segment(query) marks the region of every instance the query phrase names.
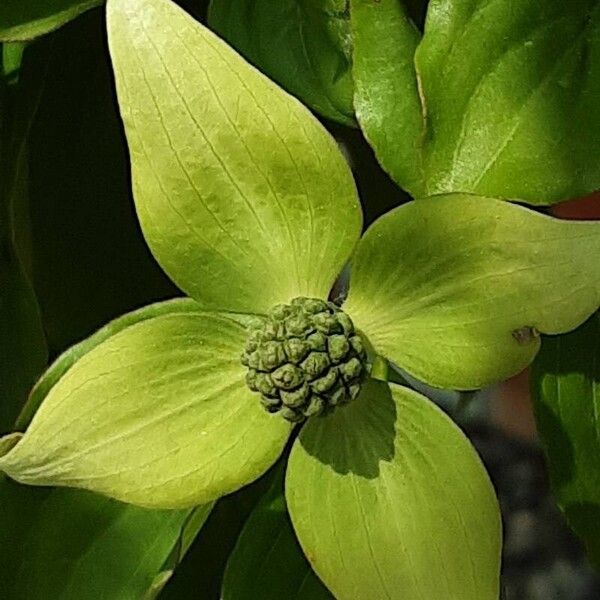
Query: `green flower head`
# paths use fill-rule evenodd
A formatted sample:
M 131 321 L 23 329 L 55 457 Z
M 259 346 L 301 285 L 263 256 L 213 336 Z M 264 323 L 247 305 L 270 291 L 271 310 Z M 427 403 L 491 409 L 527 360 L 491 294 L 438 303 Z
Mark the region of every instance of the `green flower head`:
M 480 461 L 461 431 L 431 402 L 408 387 L 387 383 L 385 365 L 392 363 L 434 387 L 469 390 L 502 380 L 529 365 L 539 348 L 540 338 L 522 331 L 556 334 L 574 328 L 599 307 L 600 293 L 600 224 L 559 221 L 505 201 L 457 193 L 414 200 L 379 218 L 362 236 L 362 213 L 351 171 L 333 138 L 302 104 L 280 89 L 211 32 L 167 0 L 107 0 L 107 27 L 119 105 L 130 151 L 135 206 L 146 240 L 157 261 L 189 298 L 160 303 L 119 319 L 61 358 L 41 380 L 35 392 L 45 398 L 23 437 L 6 438 L 1 447 L 0 469 L 21 483 L 81 487 L 141 506 L 171 508 L 208 503 L 255 480 L 277 461 L 294 431 L 286 477 L 286 499 L 296 535 L 319 576 L 338 598 L 459 598 L 463 600 L 498 599 L 499 516 L 495 496 Z M 341 306 L 327 302 L 333 285 L 347 262 L 351 265 L 348 297 Z

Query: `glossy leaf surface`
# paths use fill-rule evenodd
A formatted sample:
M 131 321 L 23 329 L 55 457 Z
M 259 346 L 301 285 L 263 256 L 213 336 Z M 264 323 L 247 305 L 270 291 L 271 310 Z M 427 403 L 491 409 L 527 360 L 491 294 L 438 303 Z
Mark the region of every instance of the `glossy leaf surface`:
M 293 598 L 297 600 L 332 600 L 332 596 L 314 573 L 301 550 L 288 515 L 283 489 L 283 479 L 280 472 L 271 488 L 258 505 L 248 519 L 227 564 L 221 596 L 222 600 L 280 600 L 284 598 Z
M 149 246 L 165 270 L 182 289 L 210 308 L 263 313 L 276 303 L 298 296 L 325 297 L 356 242 L 361 226 L 361 215 L 352 176 L 336 144 L 306 108 L 249 65 L 226 44 L 168 0 L 108 0 L 109 43 L 116 77 L 118 95 L 131 155 L 134 192 L 138 214 Z
M 382 0 L 378 2 L 366 2 L 362 0 L 352 0 L 351 5 L 351 17 L 353 40 L 353 75 L 355 86 L 354 105 L 361 128 L 385 170 L 408 191 L 414 196 L 420 196 L 424 194 L 421 148 L 422 143 L 423 119 L 413 55 L 422 36 L 410 19 L 402 3 L 398 0 Z
M 247 331 L 236 317 L 210 313 L 182 313 L 161 316 L 132 325 L 95 347 L 72 366 L 50 391 L 21 441 L 0 460 L 0 469 L 21 483 L 81 487 L 141 506 L 165 508 L 185 507 L 208 502 L 236 489 L 258 477 L 277 459 L 288 436 L 290 426 L 281 419 L 270 417 L 246 386 L 239 356 Z
M 358 399 L 325 418 L 308 421 L 294 445 L 289 463 L 286 484 L 286 495 L 293 524 L 305 553 L 317 573 L 339 600 L 454 598 L 465 600 L 498 600 L 501 532 L 499 511 L 492 486 L 475 451 L 456 425 L 426 398 L 409 389 L 371 380 Z
M 350 125 L 354 124 L 352 99 L 353 89 L 351 70 L 351 37 L 348 12 L 345 0 L 282 0 L 275 2 L 268 0 L 240 0 L 233 2 L 226 0 L 212 0 L 209 12 L 209 26 L 267 75 L 320 114 L 344 124 Z
M 554 496 L 570 524 L 585 542 L 591 559 L 600 566 L 600 465 L 598 461 L 600 448 L 600 317 L 595 315 L 579 329 L 566 335 L 544 338 L 541 351 L 533 366 L 533 388 L 534 407 L 538 429 L 546 454 Z
M 4 0 L 0 5 L 0 41 L 24 41 L 31 40 L 48 33 L 67 23 L 89 9 L 102 4 L 104 0 Z
M 589 317 L 600 304 L 600 222 L 561 221 L 503 201 L 464 195 L 451 195 L 412 202 L 390 212 L 373 224 L 361 241 L 355 257 L 346 309 L 358 327 L 363 330 L 376 350 L 422 381 L 445 389 L 475 389 L 516 374 L 531 362 L 539 349 L 539 332 L 553 334 L 569 331 Z
M 426 127 L 423 133 L 423 159 L 427 193 L 468 192 L 487 196 L 521 200 L 533 204 L 546 204 L 583 195 L 600 188 L 600 165 L 596 158 L 600 134 L 600 7 L 596 0 L 526 0 L 518 2 L 491 2 L 487 0 L 432 0 L 429 5 L 424 37 L 415 57 L 422 90 Z

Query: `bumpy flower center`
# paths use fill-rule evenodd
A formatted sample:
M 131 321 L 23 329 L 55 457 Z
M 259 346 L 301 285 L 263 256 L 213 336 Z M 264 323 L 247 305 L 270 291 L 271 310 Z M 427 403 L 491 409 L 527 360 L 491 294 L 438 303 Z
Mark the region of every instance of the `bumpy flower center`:
M 261 395 L 261 402 L 267 411 L 279 414 L 289 421 L 299 422 L 308 417 L 317 415 L 356 398 L 366 373 L 366 352 L 350 318 L 334 304 L 317 299 L 301 297 L 274 307 L 263 324 L 250 332 L 241 360 L 248 369 L 246 380 L 248 387 Z

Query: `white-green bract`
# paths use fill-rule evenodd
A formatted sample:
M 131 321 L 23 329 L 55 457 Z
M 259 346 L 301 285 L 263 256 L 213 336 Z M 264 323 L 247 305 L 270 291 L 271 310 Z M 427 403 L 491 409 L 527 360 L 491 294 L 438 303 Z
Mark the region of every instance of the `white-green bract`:
M 25 434 L 3 439 L 0 469 L 23 484 L 77 486 L 142 506 L 172 508 L 207 503 L 254 480 L 276 462 L 291 434 L 291 424 L 265 412 L 245 383 L 240 356 L 249 328 L 275 305 L 299 297 L 326 298 L 337 275 L 349 259 L 352 265 L 349 297 L 343 308 L 375 352 L 434 386 L 471 390 L 511 376 L 531 362 L 539 347 L 539 337 L 517 335 L 525 329 L 554 335 L 574 328 L 600 306 L 600 223 L 562 222 L 499 200 L 458 193 L 420 199 L 395 209 L 373 224 L 359 242 L 363 218 L 351 173 L 333 139 L 308 110 L 249 65 L 227 45 L 167 0 L 108 0 L 108 33 L 120 107 L 129 146 L 136 208 L 147 242 L 162 267 L 190 298 L 155 305 L 117 321 L 91 339 L 73 365 L 57 363 L 39 383 L 48 393 Z M 337 598 L 371 600 L 375 598 L 497 600 L 501 534 L 499 514 L 493 490 L 478 457 L 458 428 L 427 399 L 407 388 L 370 379 L 355 400 L 323 417 L 309 418 L 295 438 L 287 466 L 286 497 L 295 532 L 312 567 Z

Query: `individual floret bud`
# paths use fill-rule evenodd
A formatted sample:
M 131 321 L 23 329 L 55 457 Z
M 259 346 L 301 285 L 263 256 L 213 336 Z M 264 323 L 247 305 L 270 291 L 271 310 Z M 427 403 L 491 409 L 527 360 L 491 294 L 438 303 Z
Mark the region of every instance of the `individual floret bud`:
M 294 364 L 298 364 L 306 358 L 311 349 L 311 347 L 307 341 L 299 338 L 292 338 L 284 341 L 284 350 L 288 360 Z
M 337 363 L 346 357 L 350 349 L 350 342 L 346 336 L 342 334 L 343 335 L 332 335 L 328 337 L 327 344 L 328 354 L 333 363 Z
M 320 332 L 314 332 L 307 336 L 306 340 L 312 350 L 325 352 L 327 349 L 327 337 L 324 333 Z
M 261 364 L 260 369 L 264 371 L 269 371 L 285 363 L 287 359 L 282 342 L 274 341 L 269 341 L 263 345 L 260 351 L 260 360 Z
M 278 368 L 271 373 L 272 382 L 281 390 L 291 390 L 297 388 L 304 382 L 305 378 L 303 371 L 297 366 L 287 363 Z
M 314 325 L 318 330 L 325 334 L 331 334 L 338 333 L 344 331 L 341 325 L 334 314 L 326 313 L 319 313 L 313 316 L 313 321 Z
M 311 382 L 310 386 L 313 391 L 318 394 L 323 394 L 327 392 L 332 389 L 336 382 L 338 378 L 338 374 L 336 369 L 329 369 L 325 375 Z
M 283 390 L 280 391 L 280 396 L 283 403 L 287 406 L 293 408 L 301 407 L 305 404 L 311 393 L 311 389 L 306 382 L 298 388 L 291 391 Z
M 323 374 L 328 368 L 331 362 L 328 356 L 325 352 L 311 352 L 305 360 L 301 364 L 302 369 L 306 375 L 307 379 L 311 380 L 316 378 Z
M 340 372 L 345 382 L 350 382 L 356 379 L 361 374 L 362 368 L 362 364 L 359 358 L 353 357 L 348 361 L 340 365 Z

